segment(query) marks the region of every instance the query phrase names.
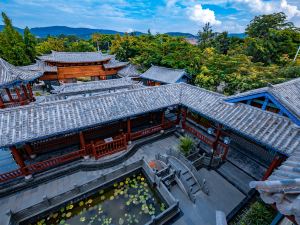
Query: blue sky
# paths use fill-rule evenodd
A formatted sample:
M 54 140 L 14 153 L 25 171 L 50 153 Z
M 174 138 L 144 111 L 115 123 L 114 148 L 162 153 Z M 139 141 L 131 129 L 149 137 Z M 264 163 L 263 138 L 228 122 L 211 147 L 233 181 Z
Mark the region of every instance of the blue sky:
M 282 11 L 286 13 L 289 20 L 293 22 L 300 28 L 300 0 L 0 0 L 0 10 L 6 12 L 13 21 L 14 25 L 22 28 L 26 26 L 33 27 L 39 27 L 57 25 L 63 25 L 73 27 L 84 27 L 93 28 L 112 29 L 120 31 L 131 31 L 135 30 L 146 32 L 149 28 L 154 33 L 175 31 L 195 33 L 207 22 L 211 23 L 216 31 L 222 31 L 226 30 L 232 33 L 244 32 L 245 27 L 254 16 L 257 15 Z

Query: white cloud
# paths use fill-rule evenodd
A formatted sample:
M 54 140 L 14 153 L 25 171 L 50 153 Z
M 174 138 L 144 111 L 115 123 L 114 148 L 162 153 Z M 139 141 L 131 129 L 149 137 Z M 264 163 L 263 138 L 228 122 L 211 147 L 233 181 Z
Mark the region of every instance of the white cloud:
M 295 5 L 290 4 L 286 1 L 288 0 L 272 1 L 266 1 L 268 2 L 261 0 L 229 0 L 233 3 L 240 3 L 245 4 L 250 8 L 253 13 L 257 13 L 268 14 L 278 12 L 283 12 L 287 15 L 288 19 L 290 19 L 294 17 L 300 17 L 300 9 Z
M 201 4 L 197 4 L 195 5 L 187 8 L 187 13 L 190 19 L 199 23 L 200 24 L 210 23 L 212 25 L 220 25 L 221 23 L 221 21 L 217 20 L 215 15 L 214 11 L 213 11 L 209 9 L 203 9 Z
M 299 16 L 300 18 L 300 9 L 297 8 L 299 7 L 292 5 L 288 4 L 286 0 L 281 0 L 281 4 L 280 5 L 283 10 L 286 14 L 288 18 L 292 18 L 297 16 L 297 17 Z

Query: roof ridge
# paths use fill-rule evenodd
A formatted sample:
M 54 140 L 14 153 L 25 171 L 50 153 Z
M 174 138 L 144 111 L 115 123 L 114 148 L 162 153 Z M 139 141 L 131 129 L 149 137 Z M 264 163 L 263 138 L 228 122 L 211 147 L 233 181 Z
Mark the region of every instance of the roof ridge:
M 152 67 L 157 67 L 166 69 L 173 70 L 184 71 L 185 73 L 185 69 L 181 69 L 168 67 L 155 65 L 151 65 L 150 69 Z

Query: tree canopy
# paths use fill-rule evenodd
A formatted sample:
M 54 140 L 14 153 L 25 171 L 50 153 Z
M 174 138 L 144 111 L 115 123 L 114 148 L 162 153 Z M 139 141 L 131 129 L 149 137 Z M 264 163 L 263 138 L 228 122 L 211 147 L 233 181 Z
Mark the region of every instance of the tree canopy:
M 19 34 L 13 27 L 10 19 L 3 13 L 2 15 L 5 27 L 0 34 L 0 56 L 15 65 L 23 65 L 32 63 L 37 55 L 46 54 L 52 51 L 95 51 L 99 48 L 103 52 L 115 54 L 117 59 L 123 61 L 129 61 L 145 71 L 153 64 L 172 68 L 185 69 L 193 77 L 192 82 L 198 86 L 225 94 L 231 94 L 265 86 L 269 83 L 279 83 L 289 79 L 300 77 L 300 59 L 292 62 L 300 42 L 300 30 L 287 20 L 285 14 L 279 13 L 257 16 L 250 22 L 246 29 L 246 38 L 231 37 L 227 32 L 218 33 L 214 31 L 208 22 L 198 33 L 198 44 L 194 45 L 189 43 L 185 37 L 176 37 L 163 34 L 152 34 L 150 30 L 145 34 L 134 33 L 119 35 L 94 34 L 88 41 L 72 35 L 62 35 L 55 37 L 40 38 L 36 39 L 27 27 L 24 31 L 24 35 Z

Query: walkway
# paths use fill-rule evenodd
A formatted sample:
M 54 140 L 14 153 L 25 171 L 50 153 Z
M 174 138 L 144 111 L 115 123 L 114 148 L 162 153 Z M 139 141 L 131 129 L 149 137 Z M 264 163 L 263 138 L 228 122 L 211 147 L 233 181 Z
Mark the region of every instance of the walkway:
M 9 210 L 15 211 L 19 211 L 37 203 L 42 201 L 44 196 L 46 196 L 50 198 L 70 190 L 73 189 L 75 184 L 80 185 L 84 184 L 99 177 L 103 174 L 110 172 L 117 168 L 123 165 L 119 165 L 114 167 L 109 168 L 95 171 L 80 171 L 48 182 L 40 185 L 31 189 L 25 190 L 9 196 L 0 199 L 0 205 L 3 205 L 0 209 L 0 219 L 1 217 L 0 225 L 6 225 L 8 217 L 6 214 Z M 174 136 L 170 136 L 170 137 L 163 139 L 157 141 L 146 145 L 142 147 L 131 157 L 125 162 L 130 163 L 139 160 L 142 156 L 147 162 L 155 158 L 155 154 L 161 153 L 165 153 L 170 147 L 175 147 L 178 143 L 178 139 Z
M 173 224 L 178 225 L 197 225 L 201 224 L 210 225 L 210 224 L 215 225 L 215 211 L 218 210 L 224 211 L 228 215 L 231 210 L 241 202 L 245 195 L 243 194 L 221 176 L 214 171 L 209 171 L 205 169 L 199 170 L 200 176 L 206 179 L 206 184 L 209 189 L 209 194 L 208 196 L 200 191 L 196 192 L 196 204 L 192 204 L 186 195 L 176 186 L 171 189 L 171 191 L 180 203 L 180 207 L 183 213 L 183 217 L 181 217 Z M 0 198 L 0 203 L 2 206 L 0 210 L 1 225 L 7 225 L 8 217 L 6 214 L 10 209 L 13 211 L 19 211 L 37 203 L 42 201 L 44 196 L 52 197 L 72 189 L 75 184 L 80 185 L 88 182 L 123 165 L 119 165 L 114 167 L 95 171 L 81 171 L 49 181 L 31 189 L 24 190 L 6 197 Z M 178 143 L 178 138 L 174 136 L 172 136 L 147 144 L 142 147 L 131 157 L 127 161 L 127 163 L 133 162 L 143 157 L 148 162 L 156 157 L 154 156 L 159 153 L 164 154 L 169 148 L 176 147 Z

